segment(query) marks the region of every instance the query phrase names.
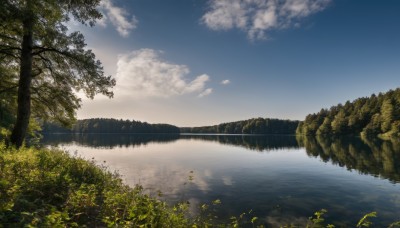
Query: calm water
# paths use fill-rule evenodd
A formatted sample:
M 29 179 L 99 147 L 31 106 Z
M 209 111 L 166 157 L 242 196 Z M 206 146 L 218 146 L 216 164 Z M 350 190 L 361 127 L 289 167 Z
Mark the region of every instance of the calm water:
M 191 213 L 197 213 L 200 205 L 219 198 L 222 204 L 216 208 L 219 217 L 225 219 L 253 209 L 252 216 L 257 216 L 264 224 L 274 227 L 289 223 L 304 224 L 315 211 L 324 208 L 328 210 L 327 220 L 343 226 L 353 227 L 364 214 L 374 211 L 378 211 L 378 218 L 372 220 L 378 228 L 400 219 L 400 145 L 393 142 L 369 141 L 353 138 L 335 139 L 313 138 L 299 138 L 288 136 L 166 135 L 122 135 L 93 134 L 89 135 L 47 135 L 43 140 L 44 145 L 51 145 L 66 149 L 71 153 L 106 164 L 111 170 L 118 170 L 125 182 L 133 186 L 140 183 L 151 194 L 156 195 L 159 190 L 163 193 L 162 198 L 171 203 L 189 201 Z

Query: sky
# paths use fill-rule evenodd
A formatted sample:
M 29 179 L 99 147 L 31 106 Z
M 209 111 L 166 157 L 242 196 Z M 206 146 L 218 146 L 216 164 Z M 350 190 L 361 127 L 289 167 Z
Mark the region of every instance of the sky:
M 77 113 L 79 119 L 99 117 L 145 121 L 151 123 L 167 123 L 179 126 L 204 126 L 258 117 L 301 120 L 308 114 L 342 103 L 400 87 L 400 1 L 392 0 L 240 0 L 102 0 L 99 9 L 104 16 L 94 27 L 85 27 L 74 22 L 69 25 L 70 31 L 81 31 L 84 35 L 88 46 L 103 64 L 105 73 L 116 79 L 113 99 L 98 94 L 94 100 L 83 98 L 82 107 Z

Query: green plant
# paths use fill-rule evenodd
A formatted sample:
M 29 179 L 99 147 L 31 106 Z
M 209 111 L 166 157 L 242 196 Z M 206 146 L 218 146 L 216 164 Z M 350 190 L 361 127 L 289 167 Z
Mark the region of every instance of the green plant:
M 181 204 L 171 207 L 164 202 L 143 193 L 143 188 L 139 186 L 132 188 L 123 184 L 118 174 L 109 172 L 104 166 L 100 167 L 79 157 L 72 157 L 67 153 L 62 151 L 21 147 L 21 149 L 7 148 L 4 143 L 0 143 L 0 223 L 6 227 L 61 227 L 104 226 L 113 227 L 117 226 L 148 227 L 158 227 L 166 225 L 170 227 L 186 227 L 190 225 L 189 221 L 184 214 L 187 209 L 187 204 Z
M 331 224 L 329 224 L 325 226 L 324 223 L 325 221 L 324 216 L 327 212 L 327 210 L 326 209 L 322 209 L 314 213 L 314 216 L 309 218 L 309 222 L 306 227 L 309 228 L 325 228 L 323 227 L 330 228 L 334 228 L 335 226 Z
M 377 213 L 376 212 L 372 212 L 367 214 L 361 218 L 356 227 L 370 227 L 372 224 L 373 223 L 368 220 L 372 217 L 377 217 Z

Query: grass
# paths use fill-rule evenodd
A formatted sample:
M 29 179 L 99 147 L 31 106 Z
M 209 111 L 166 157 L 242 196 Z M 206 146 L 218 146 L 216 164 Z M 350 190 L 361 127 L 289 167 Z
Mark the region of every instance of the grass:
M 0 227 L 152 227 L 239 227 L 243 225 L 247 227 L 264 227 L 255 225 L 259 220 L 255 217 L 247 218 L 250 213 L 244 213 L 236 217 L 232 217 L 226 224 L 216 224 L 213 212 L 221 202 L 217 200 L 213 201 L 210 205 L 204 204 L 200 207 L 201 213 L 196 217 L 188 217 L 188 203 L 183 203 L 173 206 L 169 206 L 164 202 L 143 193 L 141 186 L 131 187 L 124 184 L 118 174 L 110 172 L 105 166 L 98 166 L 91 162 L 78 157 L 74 157 L 63 151 L 56 150 L 29 148 L 24 147 L 19 149 L 7 148 L 4 143 L 0 143 Z M 325 225 L 323 217 L 326 211 L 322 210 L 315 213 L 310 219 L 306 227 L 335 227 L 332 225 Z M 363 217 L 355 227 L 373 227 L 370 218 L 376 216 L 374 212 Z M 400 222 L 390 224 L 390 227 L 400 227 Z M 299 227 L 292 225 L 287 225 L 286 227 Z

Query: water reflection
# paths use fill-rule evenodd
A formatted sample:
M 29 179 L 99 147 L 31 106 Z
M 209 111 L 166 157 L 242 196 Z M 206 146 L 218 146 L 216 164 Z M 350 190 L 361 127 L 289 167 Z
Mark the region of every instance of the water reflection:
M 79 145 L 84 146 L 96 148 L 107 148 L 112 149 L 115 147 L 122 147 L 139 146 L 146 145 L 149 143 L 166 143 L 175 141 L 179 139 L 179 134 L 48 134 L 43 137 L 40 143 L 44 145 L 57 146 L 64 144 L 75 143 Z
M 185 134 L 180 135 L 178 134 L 49 134 L 44 137 L 41 142 L 42 144 L 56 146 L 63 144 L 74 142 L 80 145 L 97 148 L 100 147 L 107 148 L 137 146 L 145 145 L 149 143 L 169 143 L 181 139 L 209 141 L 214 141 L 222 144 L 238 146 L 253 150 L 260 151 L 283 149 L 299 148 L 298 144 L 294 136 L 284 136 L 280 135 L 262 136 L 238 135 L 207 135 Z
M 295 137 L 290 135 L 267 135 L 269 136 L 261 135 L 205 135 L 187 134 L 183 134 L 180 138 L 187 139 L 209 141 L 215 141 L 221 144 L 227 145 L 231 145 L 243 147 L 247 149 L 259 151 L 265 151 L 285 149 L 298 149 L 299 147 Z
M 236 135 L 206 135 L 184 134 L 182 135 L 174 134 L 90 134 L 51 134 L 44 137 L 41 144 L 56 146 L 73 142 L 79 145 L 95 148 L 107 148 L 112 149 L 115 147 L 135 147 L 149 144 L 150 143 L 170 143 L 181 139 L 217 142 L 221 144 L 243 147 L 247 149 L 258 151 L 266 151 L 286 149 L 298 149 L 304 147 L 308 155 L 312 157 L 319 157 L 322 161 L 345 167 L 349 170 L 356 170 L 363 174 L 367 174 L 387 179 L 395 183 L 400 182 L 400 141 L 385 141 L 378 139 L 372 139 L 352 137 L 326 137 L 284 136 L 280 135 L 264 136 Z
M 186 200 L 190 201 L 192 211 L 196 212 L 200 204 L 219 199 L 223 202 L 217 214 L 220 218 L 228 220 L 232 215 L 236 216 L 251 209 L 261 222 L 272 227 L 278 227 L 291 222 L 303 227 L 310 215 L 322 208 L 328 209 L 329 213 L 328 221 L 344 227 L 354 226 L 363 215 L 372 211 L 379 211 L 379 219 L 373 223 L 378 227 L 382 227 L 398 219 L 400 208 L 400 185 L 394 184 L 399 182 L 399 155 L 400 143 L 354 138 L 305 138 L 292 136 L 204 135 L 121 135 L 94 134 L 90 135 L 53 135 L 45 136 L 43 143 L 47 145 L 59 145 L 70 151 L 78 151 L 78 155 L 89 159 L 93 158 L 100 163 L 105 162 L 110 169 L 119 171 L 128 185 L 142 184 L 151 194 L 156 195 L 159 189 L 164 193 L 163 198 L 168 202 L 174 203 Z M 391 181 L 382 180 L 371 176 L 378 176 Z M 351 173 L 347 170 L 359 170 Z
M 375 139 L 348 137 L 341 138 L 319 137 L 297 137 L 299 145 L 306 148 L 307 154 L 314 157 L 319 157 L 322 161 L 345 167 L 349 170 L 356 170 L 363 174 L 366 174 L 387 179 L 395 183 L 400 183 L 400 143 L 397 141 L 386 141 Z
M 54 134 L 45 136 L 41 144 L 56 146 L 73 142 L 79 145 L 95 148 L 107 148 L 112 149 L 115 147 L 135 147 L 149 144 L 150 143 L 170 143 L 180 139 L 217 142 L 220 144 L 236 146 L 261 152 L 266 151 L 286 149 L 298 149 L 304 147 L 308 155 L 312 157 L 319 157 L 322 161 L 345 167 L 349 170 L 356 170 L 363 174 L 367 174 L 387 179 L 395 183 L 400 182 L 400 141 L 385 141 L 378 139 L 372 139 L 352 137 L 333 138 L 331 137 L 315 137 L 274 135 L 266 136 L 234 135 L 207 135 L 185 134 L 181 135 L 175 134 L 82 134 Z

